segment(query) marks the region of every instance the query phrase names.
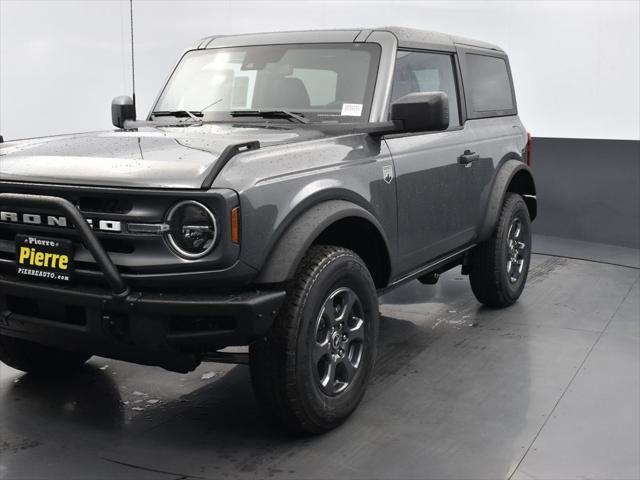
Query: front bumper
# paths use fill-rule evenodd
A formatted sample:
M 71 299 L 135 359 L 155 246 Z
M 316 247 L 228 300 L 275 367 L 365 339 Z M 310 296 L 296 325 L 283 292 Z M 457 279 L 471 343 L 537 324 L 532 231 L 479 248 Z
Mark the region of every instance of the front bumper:
M 238 290 L 224 293 L 217 290 L 201 291 L 197 293 L 179 293 L 170 289 L 160 292 L 135 291 L 131 289 L 76 206 L 65 198 L 52 196 L 10 193 L 0 193 L 0 203 L 5 205 L 28 206 L 53 209 L 66 215 L 72 222 L 84 245 L 93 257 L 111 290 L 88 285 L 62 286 L 18 279 L 16 275 L 0 272 L 0 334 L 16 337 L 67 350 L 84 352 L 144 364 L 161 366 L 170 370 L 187 372 L 199 365 L 201 353 L 212 353 L 227 346 L 244 345 L 266 334 L 285 297 L 285 291 Z
M 52 286 L 42 283 L 29 283 L 9 275 L 0 274 L 0 334 L 24 339 L 64 349 L 83 352 L 148 365 L 156 365 L 171 370 L 185 372 L 194 369 L 200 362 L 200 353 L 212 352 L 231 345 L 245 345 L 267 333 L 285 297 L 285 291 L 243 291 L 223 293 L 154 293 L 132 292 L 120 297 L 97 288 Z

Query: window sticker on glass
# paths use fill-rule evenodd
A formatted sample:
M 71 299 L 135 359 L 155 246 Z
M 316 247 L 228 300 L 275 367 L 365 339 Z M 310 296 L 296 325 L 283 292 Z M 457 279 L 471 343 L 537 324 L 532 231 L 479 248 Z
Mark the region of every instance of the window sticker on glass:
M 358 104 L 344 103 L 342 107 L 341 114 L 341 116 L 361 116 L 362 112 L 363 106 L 362 104 Z

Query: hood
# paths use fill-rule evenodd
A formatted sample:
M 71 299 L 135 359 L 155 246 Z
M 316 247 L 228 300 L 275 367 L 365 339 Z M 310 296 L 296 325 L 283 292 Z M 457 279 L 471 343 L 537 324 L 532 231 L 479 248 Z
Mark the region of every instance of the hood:
M 304 129 L 273 129 L 215 124 L 206 124 L 201 126 L 177 127 L 150 127 L 140 128 L 135 131 L 115 131 L 88 133 L 31 139 L 0 144 L 0 180 L 11 181 L 76 185 L 151 188 L 178 188 L 189 189 L 200 188 L 207 174 L 215 165 L 225 147 L 234 144 L 259 140 L 262 148 L 320 138 L 326 135 L 314 130 Z

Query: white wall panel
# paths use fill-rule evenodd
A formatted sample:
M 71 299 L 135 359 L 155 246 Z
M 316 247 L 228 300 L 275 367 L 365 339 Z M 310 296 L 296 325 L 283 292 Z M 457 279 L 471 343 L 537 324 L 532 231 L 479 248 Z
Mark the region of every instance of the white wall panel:
M 109 106 L 112 97 L 128 89 L 130 73 L 128 43 L 128 4 L 114 1 L 93 1 L 89 2 L 51 1 L 25 2 L 2 0 L 0 4 L 0 131 L 7 139 L 100 129 L 108 126 Z
M 408 2 L 208 1 L 170 1 L 134 0 L 138 110 L 145 113 L 179 54 L 197 39 L 207 35 L 279 30 L 395 25 L 429 29 L 481 39 L 501 45 L 510 55 L 521 117 L 534 136 L 624 139 L 640 139 L 640 1 L 501 2 Z M 0 1 L 0 130 L 7 139 L 110 127 L 110 98 L 130 91 L 128 1 Z

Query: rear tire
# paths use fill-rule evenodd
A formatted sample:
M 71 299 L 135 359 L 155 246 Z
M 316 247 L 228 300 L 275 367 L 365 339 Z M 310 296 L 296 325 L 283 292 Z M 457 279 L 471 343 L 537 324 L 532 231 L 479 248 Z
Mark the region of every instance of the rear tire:
M 474 248 L 470 255 L 469 266 L 469 276 L 473 293 L 480 302 L 489 307 L 500 308 L 510 306 L 518 300 L 524 288 L 529 269 L 531 249 L 531 223 L 528 210 L 523 198 L 519 195 L 514 193 L 507 193 L 496 228 L 491 237 L 481 244 Z
M 250 372 L 255 393 L 264 408 L 289 430 L 308 433 L 321 433 L 339 426 L 356 408 L 364 395 L 375 361 L 379 321 L 377 292 L 371 276 L 364 263 L 354 252 L 340 247 L 328 246 L 314 246 L 307 253 L 287 289 L 287 297 L 267 338 L 250 345 Z
M 92 355 L 66 351 L 21 339 L 0 335 L 0 361 L 13 368 L 28 373 L 50 373 L 63 374 L 68 371 L 77 369 L 89 359 Z

